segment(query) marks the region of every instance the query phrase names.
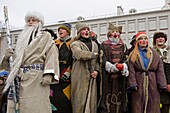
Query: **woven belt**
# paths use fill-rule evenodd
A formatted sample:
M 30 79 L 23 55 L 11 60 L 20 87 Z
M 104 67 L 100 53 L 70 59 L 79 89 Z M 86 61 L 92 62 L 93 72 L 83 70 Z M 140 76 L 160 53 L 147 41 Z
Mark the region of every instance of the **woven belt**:
M 44 70 L 44 64 L 32 64 L 30 65 L 25 65 L 20 67 L 22 70 L 23 68 L 23 73 L 25 73 L 32 69 L 39 70 Z

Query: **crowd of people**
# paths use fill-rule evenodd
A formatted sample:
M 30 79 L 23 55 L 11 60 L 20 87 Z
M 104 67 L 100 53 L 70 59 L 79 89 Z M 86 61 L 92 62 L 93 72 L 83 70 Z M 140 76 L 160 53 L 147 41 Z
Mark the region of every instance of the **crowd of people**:
M 162 32 L 155 32 L 153 36 L 153 48 L 148 43 L 148 35 L 144 32 L 139 32 L 133 36 L 131 43 L 131 48 L 127 48 L 126 44 L 121 40 L 122 26 L 116 26 L 111 23 L 108 23 L 107 40 L 100 44 L 97 39 L 97 35 L 91 30 L 87 24 L 79 22 L 75 25 L 77 32 L 76 37 L 70 37 L 71 33 L 72 25 L 68 23 L 61 24 L 58 28 L 58 36 L 52 29 L 43 29 L 44 21 L 43 15 L 35 11 L 30 11 L 26 13 L 25 20 L 26 23 L 23 30 L 19 36 L 15 50 L 8 47 L 0 63 L 0 69 L 9 69 L 9 74 L 6 80 L 4 76 L 0 77 L 0 113 L 169 113 L 170 105 L 170 46 L 166 45 L 167 35 Z M 13 62 L 8 61 L 12 56 Z

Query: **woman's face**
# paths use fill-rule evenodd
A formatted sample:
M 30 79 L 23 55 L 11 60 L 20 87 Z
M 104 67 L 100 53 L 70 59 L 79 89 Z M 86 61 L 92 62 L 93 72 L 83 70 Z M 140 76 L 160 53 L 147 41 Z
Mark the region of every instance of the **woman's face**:
M 27 23 L 29 26 L 36 25 L 39 21 L 36 19 L 31 17 L 31 19 L 30 17 Z
M 147 47 L 148 43 L 148 38 L 144 36 L 143 36 L 139 38 L 137 42 L 138 42 L 139 47 L 143 48 Z
M 82 37 L 87 38 L 89 37 L 89 28 L 83 28 L 80 33 Z

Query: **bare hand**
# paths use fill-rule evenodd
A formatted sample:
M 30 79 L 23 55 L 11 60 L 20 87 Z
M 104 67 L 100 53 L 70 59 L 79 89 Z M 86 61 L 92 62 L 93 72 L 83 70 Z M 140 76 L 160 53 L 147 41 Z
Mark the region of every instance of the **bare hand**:
M 7 59 L 13 55 L 14 53 L 14 52 L 11 48 L 7 48 L 5 52 L 5 58 L 7 58 Z
M 99 72 L 95 71 L 89 75 L 91 75 L 91 77 L 96 78 L 98 74 L 98 73 Z
M 44 75 L 40 82 L 42 85 L 50 85 L 52 81 L 53 76 L 48 74 L 46 75 Z
M 167 87 L 167 91 L 170 92 L 170 84 L 168 84 Z

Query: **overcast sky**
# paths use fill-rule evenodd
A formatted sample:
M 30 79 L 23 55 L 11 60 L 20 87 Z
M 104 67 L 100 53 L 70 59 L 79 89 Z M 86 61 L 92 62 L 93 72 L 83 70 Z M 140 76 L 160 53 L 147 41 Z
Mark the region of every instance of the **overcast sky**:
M 121 6 L 124 10 L 124 12 L 128 12 L 131 8 L 134 8 L 138 10 L 149 9 L 156 8 L 160 8 L 165 5 L 165 0 L 0 0 L 0 20 L 4 22 L 4 17 L 3 8 L 4 6 L 8 6 L 8 11 L 9 21 L 10 25 L 17 27 L 22 27 L 25 23 L 24 24 L 24 19 L 26 12 L 30 10 L 37 11 L 41 12 L 44 16 L 45 20 L 45 24 L 55 23 L 56 22 L 62 20 L 66 20 L 75 19 L 79 16 L 88 17 L 102 15 L 109 14 L 113 14 L 117 12 L 117 6 Z

